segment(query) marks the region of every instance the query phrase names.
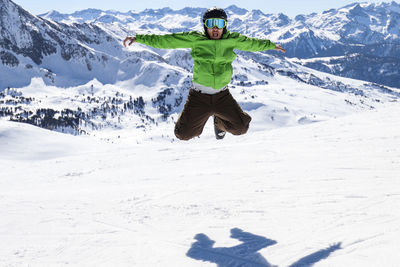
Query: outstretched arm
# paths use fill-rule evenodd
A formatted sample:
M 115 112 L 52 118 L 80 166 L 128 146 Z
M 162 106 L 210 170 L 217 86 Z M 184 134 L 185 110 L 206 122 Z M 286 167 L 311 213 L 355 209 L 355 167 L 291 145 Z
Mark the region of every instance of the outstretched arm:
M 284 53 L 287 51 L 280 45 L 276 45 L 275 50 L 280 51 Z
M 126 44 L 128 41 L 128 46 L 129 46 L 136 42 L 136 37 L 126 37 L 124 41 L 123 42 L 124 47 L 127 47 L 127 44 Z
M 128 43 L 128 46 L 136 42 L 140 43 L 156 48 L 166 49 L 185 48 L 191 48 L 195 39 L 199 38 L 199 34 L 195 32 L 183 32 L 181 33 L 176 33 L 163 35 L 149 34 L 138 34 L 134 37 L 126 37 L 123 43 L 125 47 Z
M 241 50 L 246 51 L 250 51 L 254 52 L 268 50 L 275 50 L 283 52 L 286 52 L 286 50 L 282 48 L 282 46 L 274 43 L 269 40 L 265 39 L 260 39 L 248 37 L 244 35 L 237 33 L 232 33 L 232 38 L 235 39 L 235 48 Z

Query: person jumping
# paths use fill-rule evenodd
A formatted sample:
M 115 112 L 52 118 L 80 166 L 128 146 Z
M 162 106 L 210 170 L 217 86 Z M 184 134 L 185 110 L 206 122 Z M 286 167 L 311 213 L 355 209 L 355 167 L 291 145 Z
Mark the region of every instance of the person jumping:
M 232 62 L 236 57 L 234 49 L 254 52 L 274 49 L 283 52 L 287 51 L 280 46 L 275 44 L 269 40 L 263 39 L 250 38 L 235 32 L 227 31 L 227 14 L 223 9 L 214 7 L 207 10 L 203 15 L 204 33 L 194 31 L 162 35 L 149 34 L 145 35 L 139 34 L 133 37 L 128 37 L 122 42 L 125 47 L 137 42 L 156 48 L 168 49 L 185 48 L 191 48 L 191 55 L 194 61 L 193 68 L 193 84 L 183 109 L 176 123 L 174 132 L 177 138 L 184 140 L 188 140 L 201 134 L 206 123 L 210 116 L 213 116 L 215 135 L 217 139 L 223 139 L 227 132 L 236 135 L 241 135 L 246 133 L 252 118 L 245 112 L 241 108 L 229 91 L 228 86 L 231 80 L 233 72 Z

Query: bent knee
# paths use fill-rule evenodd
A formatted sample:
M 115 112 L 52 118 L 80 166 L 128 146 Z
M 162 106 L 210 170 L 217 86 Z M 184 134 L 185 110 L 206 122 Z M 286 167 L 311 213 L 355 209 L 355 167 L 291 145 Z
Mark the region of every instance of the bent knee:
M 234 129 L 235 130 L 231 130 L 231 133 L 234 135 L 241 135 L 246 134 L 249 128 L 249 125 L 247 125 L 247 126 Z
M 195 137 L 200 135 L 201 133 L 202 132 L 197 132 L 192 130 L 190 131 L 183 129 L 179 127 L 175 127 L 174 133 L 177 138 L 184 141 L 187 141 Z
M 193 137 L 185 135 L 182 135 L 178 133 L 175 133 L 175 136 L 179 139 L 183 141 L 187 141 L 191 139 L 192 137 L 193 139 Z
M 245 116 L 243 116 L 241 124 L 235 125 L 234 129 L 232 129 L 231 133 L 234 135 L 241 135 L 246 134 L 249 128 L 250 122 L 251 122 L 251 118 L 248 114 L 244 113 Z

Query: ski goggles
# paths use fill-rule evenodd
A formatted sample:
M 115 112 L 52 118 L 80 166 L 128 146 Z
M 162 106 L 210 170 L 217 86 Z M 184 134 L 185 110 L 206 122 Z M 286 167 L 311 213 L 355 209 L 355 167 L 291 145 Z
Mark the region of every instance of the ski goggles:
M 216 27 L 220 29 L 226 27 L 227 21 L 221 18 L 208 18 L 204 23 L 204 25 L 208 28 L 212 28 Z

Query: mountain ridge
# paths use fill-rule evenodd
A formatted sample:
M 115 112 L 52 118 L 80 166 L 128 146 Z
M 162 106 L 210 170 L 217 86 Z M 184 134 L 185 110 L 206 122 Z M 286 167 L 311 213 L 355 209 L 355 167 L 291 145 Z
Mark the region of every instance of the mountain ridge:
M 388 61 L 392 65 L 392 58 L 400 59 L 400 4 L 393 1 L 390 3 L 386 2 L 376 3 L 353 3 L 337 9 L 330 9 L 321 13 L 301 14 L 291 18 L 282 13 L 276 14 L 266 14 L 259 10 L 246 10 L 233 5 L 226 8 L 228 15 L 228 28 L 232 31 L 236 31 L 251 37 L 269 39 L 283 45 L 287 51 L 285 57 L 305 59 L 353 54 L 361 48 L 360 55 L 368 57 L 367 62 L 360 57 L 351 62 L 344 60 L 339 63 L 348 66 L 344 69 L 351 69 L 355 66 L 362 67 L 359 72 L 347 72 L 332 68 L 328 72 L 336 75 L 369 81 L 400 88 L 400 73 L 395 71 L 400 69 L 400 60 L 396 61 L 389 71 L 383 68 L 373 72 L 368 72 L 370 60 L 377 65 Z M 68 15 L 68 19 L 62 21 L 70 23 L 74 21 L 106 24 L 115 23 L 134 32 L 145 33 L 151 31 L 162 33 L 195 30 L 202 30 L 200 19 L 205 8 L 192 8 L 190 13 L 185 9 L 173 10 L 165 9 L 147 9 L 141 12 L 118 12 L 118 17 L 104 10 L 101 16 L 88 20 L 82 17 L 74 17 L 73 13 Z M 327 71 L 326 64 L 313 62 L 314 64 L 306 66 L 323 71 Z M 176 20 L 182 22 L 179 26 L 175 23 L 166 23 L 166 16 L 177 16 Z M 53 19 L 50 14 L 41 14 L 46 18 Z M 188 19 L 184 19 L 184 15 L 190 15 Z

